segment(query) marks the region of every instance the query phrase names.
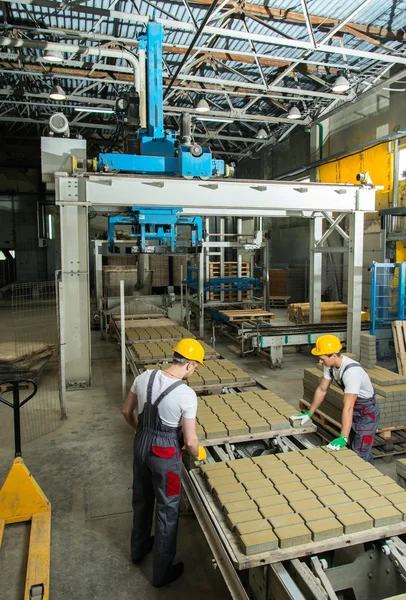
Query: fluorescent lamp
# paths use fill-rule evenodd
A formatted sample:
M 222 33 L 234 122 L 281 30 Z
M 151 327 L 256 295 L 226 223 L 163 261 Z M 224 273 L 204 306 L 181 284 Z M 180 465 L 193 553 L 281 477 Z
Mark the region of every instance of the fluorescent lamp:
M 59 101 L 66 100 L 66 95 L 62 87 L 58 85 L 54 85 L 56 86 L 53 86 L 49 94 L 49 99 Z
M 344 92 L 349 90 L 350 86 L 350 84 L 346 77 L 345 77 L 341 75 L 339 76 L 338 76 L 333 84 L 332 89 L 333 92 Z
M 53 216 L 52 214 L 48 214 L 48 237 L 51 241 L 53 238 Z
M 264 128 L 260 128 L 256 135 L 255 134 L 255 138 L 260 140 L 267 139 L 268 137 L 267 131 Z
M 294 107 L 291 107 L 286 118 L 294 120 L 301 119 L 301 114 L 299 110 L 296 106 L 292 106 Z
M 43 59 L 44 60 L 48 62 L 58 62 L 60 63 L 64 61 L 64 57 L 61 51 L 55 50 L 45 50 L 44 54 Z
M 233 123 L 235 119 L 226 117 L 205 116 L 195 115 L 195 118 L 201 121 L 208 121 L 224 123 Z
M 74 110 L 77 112 L 102 113 L 100 114 L 112 114 L 114 113 L 114 109 L 110 108 L 94 107 L 74 107 Z
M 406 90 L 406 88 L 399 88 L 383 87 L 382 89 L 386 91 L 401 92 L 405 92 Z
M 198 101 L 196 105 L 195 106 L 196 111 L 200 113 L 204 113 L 210 111 L 210 107 L 206 99 L 202 96 Z

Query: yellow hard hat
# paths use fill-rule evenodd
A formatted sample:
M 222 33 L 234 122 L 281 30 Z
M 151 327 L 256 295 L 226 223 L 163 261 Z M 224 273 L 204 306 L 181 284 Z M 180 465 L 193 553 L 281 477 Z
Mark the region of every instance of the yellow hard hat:
M 341 342 L 337 336 L 333 335 L 323 335 L 318 337 L 316 341 L 316 346 L 311 350 L 312 354 L 316 356 L 327 355 L 333 354 L 339 352 L 342 348 Z
M 184 338 L 179 341 L 176 345 L 173 350 L 178 354 L 188 360 L 195 361 L 204 366 L 203 360 L 205 353 L 204 349 L 200 342 L 195 339 L 189 338 Z

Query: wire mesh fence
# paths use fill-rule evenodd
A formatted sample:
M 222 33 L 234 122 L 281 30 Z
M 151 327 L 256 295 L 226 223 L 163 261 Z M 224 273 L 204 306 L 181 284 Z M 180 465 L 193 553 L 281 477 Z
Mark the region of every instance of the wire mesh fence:
M 10 341 L 3 344 L 0 359 L 0 380 L 2 396 L 12 402 L 12 395 L 5 382 L 32 379 L 38 386 L 37 395 L 21 408 L 21 438 L 24 443 L 56 430 L 61 426 L 64 415 L 61 399 L 60 374 L 60 362 L 58 338 L 56 282 L 40 282 L 36 283 L 13 284 L 8 315 L 11 321 L 11 330 Z M 5 426 L 4 436 L 12 430 L 12 410 L 0 404 L 1 417 L 0 431 Z M 33 389 L 23 385 L 21 392 L 22 401 Z

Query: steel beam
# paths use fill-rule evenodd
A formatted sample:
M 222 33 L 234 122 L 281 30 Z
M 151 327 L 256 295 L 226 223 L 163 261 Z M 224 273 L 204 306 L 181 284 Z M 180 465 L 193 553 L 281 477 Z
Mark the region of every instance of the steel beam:
M 363 259 L 364 223 L 364 214 L 358 211 L 351 214 L 349 218 L 350 220 L 348 266 L 348 298 L 347 302 L 348 306 L 347 327 L 347 351 L 353 353 L 359 358 L 360 354 L 361 310 L 362 312 L 362 281 Z
M 317 246 L 322 237 L 323 223 L 323 217 L 315 217 L 310 220 L 310 266 L 309 299 L 310 306 L 309 323 L 319 323 L 321 320 L 321 309 L 322 275 L 322 254 L 317 251 Z
M 173 205 L 174 199 L 185 215 L 215 216 L 230 216 L 300 216 L 311 217 L 314 212 L 332 211 L 349 213 L 356 210 L 371 212 L 375 210 L 375 188 L 362 188 L 352 185 L 309 183 L 244 180 L 223 179 L 206 181 L 162 178 L 155 177 L 97 174 L 89 174 L 85 176 L 71 177 L 56 177 L 56 187 L 64 186 L 68 180 L 72 188 L 76 188 L 76 202 L 105 210 L 105 206 L 158 206 Z M 60 202 L 58 195 L 55 201 Z

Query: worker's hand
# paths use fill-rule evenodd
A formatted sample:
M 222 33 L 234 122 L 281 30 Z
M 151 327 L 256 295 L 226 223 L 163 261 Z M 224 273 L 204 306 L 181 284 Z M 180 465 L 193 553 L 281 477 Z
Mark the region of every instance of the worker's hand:
M 339 437 L 331 441 L 327 446 L 328 449 L 337 451 L 342 449 L 346 447 L 348 442 L 348 438 L 346 436 L 340 435 Z
M 306 412 L 291 416 L 290 419 L 292 421 L 296 421 L 300 420 L 300 425 L 304 425 L 310 421 L 312 417 L 312 413 L 309 411 Z
M 207 456 L 207 454 L 205 448 L 201 446 L 200 445 L 198 450 L 199 452 L 197 457 L 196 460 L 201 461 L 206 460 Z

